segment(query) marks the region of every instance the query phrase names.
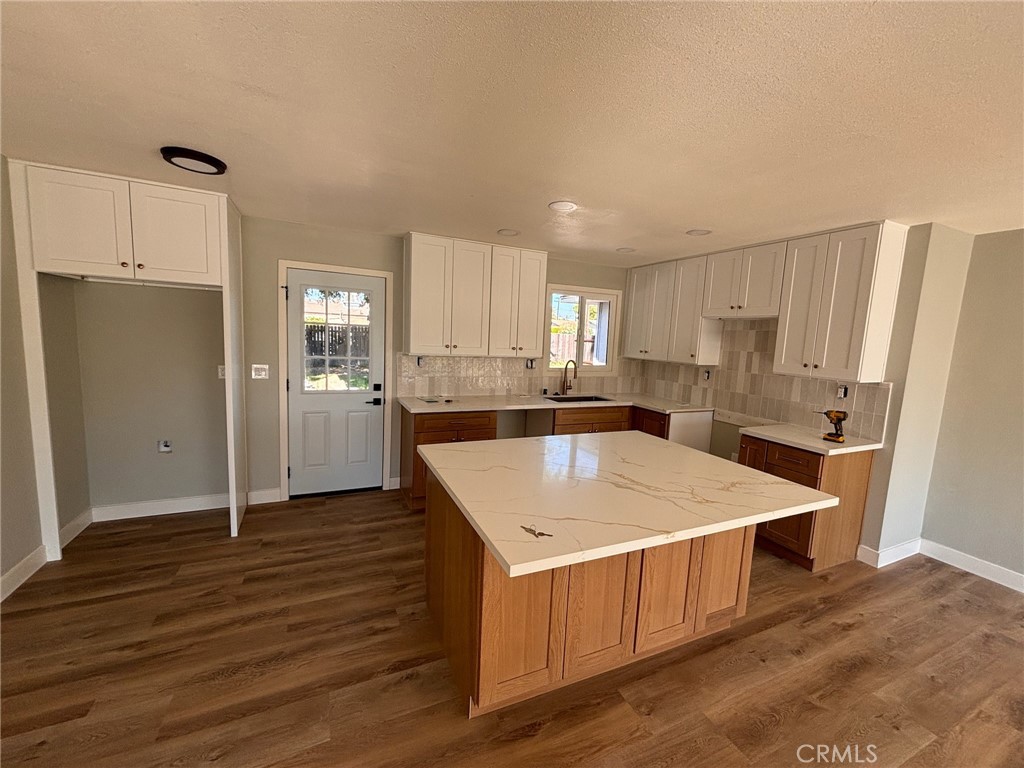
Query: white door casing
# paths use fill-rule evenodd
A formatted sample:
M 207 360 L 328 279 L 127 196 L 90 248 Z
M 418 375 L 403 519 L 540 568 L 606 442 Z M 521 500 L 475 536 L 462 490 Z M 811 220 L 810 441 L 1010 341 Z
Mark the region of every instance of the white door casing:
M 287 269 L 288 300 L 288 415 L 289 495 L 381 487 L 384 437 L 384 396 L 386 299 L 384 278 L 354 274 Z

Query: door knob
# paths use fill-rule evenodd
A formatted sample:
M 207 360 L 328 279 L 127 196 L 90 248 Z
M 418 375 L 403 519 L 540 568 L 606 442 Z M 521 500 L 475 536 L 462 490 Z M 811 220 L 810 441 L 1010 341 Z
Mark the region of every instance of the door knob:
M 377 397 L 370 400 L 365 401 L 365 404 L 370 404 L 376 406 L 381 406 L 383 401 L 381 397 Z

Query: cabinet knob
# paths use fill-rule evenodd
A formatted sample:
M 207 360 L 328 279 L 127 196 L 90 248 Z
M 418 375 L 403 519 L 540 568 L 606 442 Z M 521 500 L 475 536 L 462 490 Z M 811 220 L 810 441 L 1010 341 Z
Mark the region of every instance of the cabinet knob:
M 145 268 L 144 264 L 140 263 L 137 263 L 136 266 L 137 269 L 143 269 Z
M 453 350 L 455 347 L 456 349 L 458 345 L 457 344 L 453 344 L 452 346 Z
M 128 262 L 124 261 L 123 261 L 119 263 L 122 268 L 126 268 L 130 266 Z
M 520 347 L 519 345 L 518 350 L 520 350 L 520 351 L 524 349 L 521 345 Z
M 818 364 L 814 364 L 813 367 L 815 369 L 819 368 L 819 366 Z
M 452 346 L 449 344 L 445 344 L 445 348 L 449 348 Z
M 734 305 L 730 305 L 730 309 L 735 309 L 736 307 Z
M 803 366 L 804 368 L 808 368 L 809 367 L 807 363 L 804 363 Z
M 738 304 L 737 309 L 742 309 L 743 307 L 743 305 L 739 305 Z
M 512 346 L 511 349 L 514 350 L 517 348 L 514 346 Z
M 695 354 L 691 353 L 690 356 L 691 358 L 695 357 Z

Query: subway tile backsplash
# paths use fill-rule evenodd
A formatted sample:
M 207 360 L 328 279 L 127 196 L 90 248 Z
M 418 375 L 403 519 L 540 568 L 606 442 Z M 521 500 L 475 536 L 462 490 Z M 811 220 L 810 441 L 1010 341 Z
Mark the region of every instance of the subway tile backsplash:
M 820 411 L 834 408 L 851 412 L 843 428 L 851 436 L 883 440 L 892 384 L 860 384 L 772 374 L 777 319 L 726 320 L 720 366 L 706 367 L 620 359 L 614 376 L 582 376 L 574 382 L 574 392 L 589 394 L 640 392 L 701 406 L 709 406 L 753 417 L 823 429 L 830 426 Z M 538 358 L 536 370 L 527 370 L 523 358 L 421 357 L 422 365 L 417 367 L 417 356 L 398 355 L 398 396 L 538 394 L 546 387 L 552 394 L 560 388 L 562 373 L 546 371 Z M 848 398 L 836 398 L 838 383 L 849 384 Z M 710 381 L 704 378 L 705 369 L 711 372 Z

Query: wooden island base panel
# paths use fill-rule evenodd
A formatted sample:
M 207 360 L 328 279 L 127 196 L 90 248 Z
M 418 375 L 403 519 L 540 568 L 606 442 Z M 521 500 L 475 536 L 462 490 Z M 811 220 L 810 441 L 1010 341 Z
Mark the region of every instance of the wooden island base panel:
M 745 613 L 755 532 L 750 526 L 515 577 L 508 576 L 434 474 L 426 469 L 425 563 L 428 606 L 439 630 L 456 685 L 467 700 L 469 717 L 474 717 L 723 630 Z

